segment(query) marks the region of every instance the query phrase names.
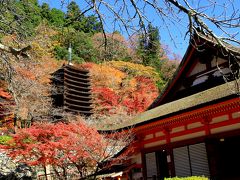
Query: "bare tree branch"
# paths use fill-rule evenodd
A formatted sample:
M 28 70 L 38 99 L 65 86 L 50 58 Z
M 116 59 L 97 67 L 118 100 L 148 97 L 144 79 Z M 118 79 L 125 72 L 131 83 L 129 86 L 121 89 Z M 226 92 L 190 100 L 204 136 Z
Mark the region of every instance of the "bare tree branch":
M 21 56 L 25 58 L 29 58 L 29 55 L 27 54 L 27 50 L 28 52 L 31 48 L 31 46 L 29 45 L 21 49 L 14 48 L 9 46 L 4 45 L 0 43 L 0 50 L 2 51 L 6 51 L 4 52 L 10 53 L 16 57 Z

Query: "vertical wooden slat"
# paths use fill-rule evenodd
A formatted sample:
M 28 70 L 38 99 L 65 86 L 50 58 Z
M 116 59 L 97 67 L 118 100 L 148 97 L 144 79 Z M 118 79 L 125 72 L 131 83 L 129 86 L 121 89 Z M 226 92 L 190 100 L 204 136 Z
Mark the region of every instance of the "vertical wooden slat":
M 189 148 L 189 153 L 191 162 L 192 174 L 192 175 L 199 176 L 203 176 L 203 175 L 208 177 L 210 176 L 208 162 L 206 148 L 205 143 L 200 143 L 198 144 L 190 145 Z
M 173 153 L 174 159 L 175 170 L 176 176 L 181 177 L 191 176 L 190 163 L 189 164 L 188 147 L 186 146 L 182 147 L 173 149 Z
M 156 160 L 156 156 L 155 152 L 151 152 L 153 153 L 149 153 L 145 154 L 146 162 L 146 169 L 147 177 L 150 178 L 154 176 L 157 176 L 157 167 Z

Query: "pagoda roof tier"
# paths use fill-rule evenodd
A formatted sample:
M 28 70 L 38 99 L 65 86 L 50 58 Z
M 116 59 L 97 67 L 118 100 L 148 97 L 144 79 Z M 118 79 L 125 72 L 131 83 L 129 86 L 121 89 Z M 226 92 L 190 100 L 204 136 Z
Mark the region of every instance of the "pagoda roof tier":
M 68 97 L 65 97 L 66 101 L 67 102 L 71 103 L 70 102 L 73 104 L 75 104 L 78 105 L 76 104 L 80 105 L 84 105 L 88 106 L 92 105 L 92 101 L 82 101 L 77 99 L 73 99 Z
M 92 97 L 90 96 L 83 96 L 70 93 L 66 92 L 65 91 L 65 95 L 64 93 L 65 97 L 69 98 L 67 97 L 72 98 L 73 98 L 77 100 L 81 100 L 88 101 L 92 100 Z
M 67 68 L 73 72 L 84 74 L 85 74 L 85 75 L 89 73 L 89 71 L 84 69 L 81 69 L 77 67 L 70 65 L 66 65 L 65 68 Z
M 89 79 L 79 78 L 70 77 L 70 78 L 65 75 L 64 79 L 65 77 L 65 80 L 70 81 L 73 83 L 77 84 L 81 83 L 82 84 L 86 84 L 84 83 L 88 84 L 89 83 Z
M 66 87 L 65 92 L 67 92 L 73 95 L 82 96 L 91 96 L 92 95 L 91 92 L 78 91 L 73 89 L 67 88 Z
M 87 84 L 86 86 L 77 86 L 73 84 L 68 84 L 70 83 L 65 82 L 65 86 L 66 86 L 70 89 L 74 89 L 80 91 L 90 91 L 91 89 L 90 85 Z
M 75 81 L 81 81 L 85 82 L 89 81 L 89 77 L 84 77 L 80 75 L 75 74 L 77 75 L 71 75 L 71 74 L 66 72 L 65 75 L 64 73 L 65 78 L 74 80 Z

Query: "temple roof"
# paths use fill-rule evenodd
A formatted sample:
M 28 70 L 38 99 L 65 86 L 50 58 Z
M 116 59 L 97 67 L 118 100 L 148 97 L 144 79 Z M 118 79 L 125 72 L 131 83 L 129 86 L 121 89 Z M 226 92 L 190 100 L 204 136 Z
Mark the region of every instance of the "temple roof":
M 198 37 L 212 43 L 213 46 L 218 46 L 220 42 L 217 42 L 216 39 L 215 40 L 212 36 L 201 34 L 203 33 L 198 33 L 198 35 L 197 33 Z M 227 49 L 233 53 L 235 53 L 239 55 L 240 55 L 240 47 L 234 46 L 226 42 L 223 42 L 223 44 Z
M 196 108 L 200 107 L 205 104 L 208 103 L 224 98 L 231 96 L 236 96 L 239 92 L 239 87 L 236 85 L 240 83 L 240 79 L 235 81 L 229 82 L 212 88 L 198 93 L 178 100 L 171 102 L 167 103 L 152 109 L 144 112 L 138 115 L 134 118 L 129 121 L 124 123 L 110 128 L 106 127 L 101 129 L 103 131 L 114 130 L 118 130 L 127 128 L 135 126 L 135 127 L 146 123 L 157 118 L 158 120 L 167 116 L 169 116 L 174 113 L 179 113 L 184 110 L 186 110 L 190 108 Z
M 164 101 L 167 97 L 168 96 L 172 96 L 169 92 L 174 86 L 179 79 L 182 74 L 188 70 L 190 64 L 194 64 L 194 54 L 198 54 L 197 53 L 202 51 L 203 50 L 198 50 L 198 48 L 203 49 L 214 49 L 219 52 L 218 55 L 228 56 L 227 55 L 229 54 L 225 51 L 227 51 L 231 52 L 231 55 L 235 55 L 239 60 L 240 58 L 240 47 L 237 47 L 232 45 L 225 42 L 222 44 L 227 48 L 223 49 L 219 49 L 219 42 L 216 41 L 213 37 L 205 35 L 201 33 L 198 33 L 195 37 L 195 39 L 191 41 L 183 58 L 179 66 L 174 74 L 172 78 L 167 84 L 163 90 L 160 94 L 155 100 L 148 108 L 148 110 L 156 107 L 165 103 Z M 188 65 L 188 68 L 185 67 Z M 200 47 L 195 47 L 198 46 Z

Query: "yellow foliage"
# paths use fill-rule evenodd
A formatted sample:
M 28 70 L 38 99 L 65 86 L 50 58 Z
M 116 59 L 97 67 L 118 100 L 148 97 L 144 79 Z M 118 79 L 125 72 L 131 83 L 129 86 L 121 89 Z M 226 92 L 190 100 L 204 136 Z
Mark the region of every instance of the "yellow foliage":
M 32 38 L 31 44 L 32 48 L 31 53 L 37 57 L 35 58 L 40 58 L 45 55 L 45 56 L 47 55 L 51 57 L 52 55 L 53 50 L 56 45 L 60 43 L 59 42 L 55 40 L 53 40 L 53 38 L 58 32 L 56 31 L 44 24 L 42 24 L 38 26 L 36 30 L 37 34 L 34 38 L 33 40 Z
M 126 77 L 125 73 L 124 73 L 119 70 L 109 66 L 102 64 L 92 64 L 92 68 L 90 70 L 91 75 L 92 79 L 92 84 L 97 87 L 110 87 L 108 88 L 118 89 L 120 84 L 125 77 Z
M 142 64 L 137 64 L 129 62 L 119 61 L 109 61 L 111 62 L 106 62 L 105 64 L 115 68 L 121 71 L 125 72 L 130 75 L 135 76 L 142 76 L 150 78 L 154 80 L 155 82 L 160 80 L 160 78 L 158 74 L 153 67 L 141 65 Z
M 138 84 L 137 80 L 133 77 L 130 77 L 123 79 L 122 84 L 121 92 L 122 91 L 127 94 L 130 92 L 132 92 L 136 90 Z
M 32 47 L 32 49 L 35 53 L 35 55 L 39 56 L 39 57 L 43 55 L 45 54 L 43 53 L 45 53 L 43 48 L 41 47 L 39 43 L 33 41 L 31 45 Z

